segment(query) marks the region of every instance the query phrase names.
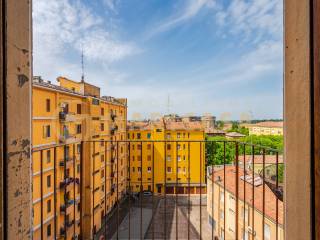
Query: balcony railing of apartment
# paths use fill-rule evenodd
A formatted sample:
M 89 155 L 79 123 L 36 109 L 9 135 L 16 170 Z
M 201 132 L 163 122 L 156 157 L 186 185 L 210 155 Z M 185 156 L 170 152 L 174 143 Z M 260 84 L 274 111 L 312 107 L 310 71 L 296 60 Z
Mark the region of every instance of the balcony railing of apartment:
M 66 184 L 74 181 L 73 194 L 57 208 L 59 194 L 54 185 L 54 237 L 70 238 L 68 228 L 74 228 L 72 237 L 83 239 L 215 239 L 261 239 L 266 240 L 273 239 L 280 240 L 284 239 L 283 208 L 283 176 L 284 166 L 281 152 L 269 148 L 236 141 L 207 141 L 171 140 L 157 141 L 128 140 L 124 141 L 81 141 L 80 164 L 80 177 L 75 177 L 75 157 L 71 158 L 74 164 L 64 169 L 63 190 L 66 197 Z M 41 164 L 41 201 L 40 218 L 42 239 L 45 239 L 45 222 L 43 211 L 43 164 Z M 73 148 L 75 154 L 75 144 L 54 145 L 54 183 L 57 183 L 56 162 L 58 148 Z M 73 205 L 73 214 L 67 216 L 67 208 Z M 76 184 L 80 184 L 80 196 L 76 197 Z M 43 161 L 43 152 L 49 148 L 33 151 L 40 152 L 41 162 Z M 58 220 L 59 213 L 64 217 L 64 223 Z M 79 231 L 74 223 L 80 221 Z M 84 176 L 90 176 L 89 179 L 82 180 Z M 73 172 L 73 178 L 66 173 Z M 76 202 L 80 206 L 76 212 Z M 85 171 L 92 171 L 89 175 Z M 89 161 L 84 158 L 90 157 Z M 64 162 L 68 161 L 66 156 Z

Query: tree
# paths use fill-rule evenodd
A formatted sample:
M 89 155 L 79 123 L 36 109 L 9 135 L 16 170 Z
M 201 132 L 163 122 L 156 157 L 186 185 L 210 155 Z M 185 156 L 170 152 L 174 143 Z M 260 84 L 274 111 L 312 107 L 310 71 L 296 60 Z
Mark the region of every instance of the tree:
M 206 156 L 208 161 L 208 165 L 219 165 L 228 164 L 232 163 L 235 157 L 235 150 L 234 143 L 226 142 L 223 141 L 227 140 L 223 137 L 210 137 L 206 143 Z

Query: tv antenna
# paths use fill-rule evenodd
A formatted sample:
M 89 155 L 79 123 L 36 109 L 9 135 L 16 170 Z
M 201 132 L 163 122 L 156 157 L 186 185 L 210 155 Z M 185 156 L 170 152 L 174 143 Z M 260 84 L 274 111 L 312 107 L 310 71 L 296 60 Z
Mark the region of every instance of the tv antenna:
M 81 81 L 83 84 L 84 80 L 84 56 L 83 45 L 81 44 L 82 53 L 81 54 L 81 64 L 82 72 Z

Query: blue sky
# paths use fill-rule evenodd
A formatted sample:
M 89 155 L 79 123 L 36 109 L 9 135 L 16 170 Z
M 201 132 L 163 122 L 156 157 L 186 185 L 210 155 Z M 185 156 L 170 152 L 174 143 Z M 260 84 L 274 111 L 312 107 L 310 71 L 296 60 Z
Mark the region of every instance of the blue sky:
M 210 113 L 221 119 L 282 118 L 283 35 L 282 16 L 283 7 L 281 0 L 97 0 L 93 1 L 87 0 L 33 0 L 34 29 L 34 75 L 40 75 L 45 79 L 53 81 L 61 75 L 77 80 L 81 79 L 81 50 L 83 45 L 85 60 L 85 81 L 101 86 L 102 94 L 118 97 L 127 97 L 129 106 L 129 118 L 138 118 L 151 117 L 168 112 L 168 95 L 169 97 L 169 111 L 181 114 L 199 114 Z

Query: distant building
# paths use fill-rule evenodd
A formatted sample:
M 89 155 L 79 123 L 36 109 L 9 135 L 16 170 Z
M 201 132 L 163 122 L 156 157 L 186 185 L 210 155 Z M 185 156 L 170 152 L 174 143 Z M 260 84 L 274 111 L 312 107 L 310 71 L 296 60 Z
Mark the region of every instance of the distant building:
M 223 167 L 212 170 L 208 167 L 207 182 L 207 200 L 208 222 L 214 231 L 214 235 L 217 239 L 242 239 L 246 240 L 253 239 L 262 239 L 269 240 L 276 239 L 276 233 L 278 230 L 278 240 L 284 240 L 283 202 L 279 200 L 270 188 L 265 183 L 264 200 L 263 197 L 263 180 L 257 175 L 253 175 L 247 171 L 245 178 L 243 169 L 239 167 L 238 203 L 238 214 L 236 205 L 236 193 L 237 191 L 235 182 L 236 176 L 235 166 L 229 164 L 224 171 Z M 236 238 L 236 226 L 238 226 L 238 237 Z M 254 190 L 254 202 L 252 196 Z M 237 213 L 239 218 L 235 217 Z M 276 210 L 278 203 L 278 211 Z M 263 210 L 265 211 L 263 215 Z
M 268 121 L 266 122 L 262 122 L 254 124 L 249 124 L 245 126 L 249 129 L 249 135 L 283 135 L 283 122 L 278 122 Z
M 132 192 L 148 191 L 152 191 L 156 194 L 164 194 L 162 193 L 172 194 L 177 193 L 182 194 L 191 193 L 189 194 L 205 193 L 205 144 L 201 143 L 205 138 L 204 130 L 201 123 L 197 121 L 186 121 L 176 115 L 166 116 L 157 121 L 134 121 L 128 122 L 128 139 L 135 142 L 130 142 L 130 188 Z M 165 144 L 164 140 L 168 141 Z
M 229 132 L 225 134 L 226 137 L 230 139 L 238 139 L 246 136 L 246 135 L 236 132 Z

